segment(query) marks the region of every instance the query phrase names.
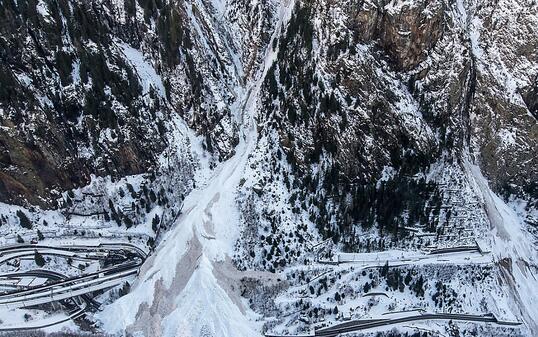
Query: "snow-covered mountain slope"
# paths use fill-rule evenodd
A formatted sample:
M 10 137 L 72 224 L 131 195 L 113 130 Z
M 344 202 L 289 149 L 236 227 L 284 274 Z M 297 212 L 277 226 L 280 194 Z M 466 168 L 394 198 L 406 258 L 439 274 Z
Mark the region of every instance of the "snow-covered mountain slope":
M 267 71 L 274 61 L 274 50 L 267 49 L 261 68 L 254 74 L 254 78 L 245 89 L 243 98 L 236 114 L 242 121 L 239 143 L 233 156 L 196 181 L 197 189 L 191 192 L 185 200 L 182 214 L 178 219 L 174 229 L 166 235 L 145 269 L 141 273 L 138 285 L 130 295 L 108 307 L 101 316 L 106 326 L 112 326 L 119 331 L 127 325 L 127 331 L 134 334 L 141 331 L 148 336 L 184 336 L 197 335 L 220 336 L 256 336 L 261 333 L 253 328 L 245 315 L 246 309 L 240 298 L 238 289 L 241 276 L 229 262 L 234 250 L 234 245 L 239 236 L 240 218 L 235 199 L 236 189 L 245 175 L 246 165 L 257 141 L 256 115 L 259 110 L 258 95 Z M 284 4 L 279 10 L 276 31 L 285 26 L 295 3 Z M 133 299 L 140 305 L 133 305 Z
M 131 241 L 150 253 L 129 293 L 114 301 L 114 296 L 104 297 L 103 311 L 87 315 L 104 332 L 148 337 L 197 336 L 246 336 L 304 334 L 322 326 L 353 319 L 373 319 L 410 310 L 455 314 L 494 315 L 497 319 L 523 324 L 510 326 L 464 322 L 420 322 L 406 326 L 379 328 L 380 336 L 406 334 L 478 336 L 537 336 L 538 259 L 538 124 L 537 120 L 538 58 L 538 3 L 533 0 L 370 0 L 358 1 L 300 0 L 264 1 L 218 0 L 176 1 L 166 0 L 11 0 L 0 3 L 0 16 L 7 18 L 0 28 L 0 147 L 1 243 L 37 238 L 51 243 L 65 241 Z M 377 331 L 371 329 L 355 333 L 364 336 Z
M 25 200 L 48 207 L 53 206 L 59 190 L 81 186 L 89 182 L 90 174 L 120 176 L 145 172 L 156 166 L 156 159 L 168 144 L 172 119 L 179 115 L 194 130 L 205 137 L 203 146 L 219 160 L 229 157 L 238 141 L 238 125 L 230 111 L 247 76 L 259 61 L 261 50 L 267 43 L 267 33 L 271 27 L 274 8 L 270 3 L 262 5 L 234 2 L 225 7 L 218 2 L 136 1 L 90 1 L 42 0 L 25 2 L 5 1 L 0 6 L 1 16 L 6 19 L 2 27 L 2 93 L 0 97 L 2 120 L 2 201 L 20 203 Z

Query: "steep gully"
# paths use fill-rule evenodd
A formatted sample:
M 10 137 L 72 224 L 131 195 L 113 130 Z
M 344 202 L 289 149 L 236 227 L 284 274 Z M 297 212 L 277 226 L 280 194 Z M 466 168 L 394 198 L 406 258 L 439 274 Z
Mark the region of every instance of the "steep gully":
M 167 233 L 155 252 L 142 267 L 139 280 L 135 283 L 132 292 L 104 310 L 100 318 L 108 328 L 158 337 L 191 335 L 240 336 L 250 337 L 259 335 L 245 316 L 245 312 L 240 299 L 234 292 L 234 285 L 226 278 L 218 278 L 224 274 L 218 270 L 233 268 L 228 260 L 239 232 L 239 216 L 235 202 L 235 195 L 249 158 L 257 143 L 257 131 L 256 118 L 259 94 L 267 72 L 275 60 L 277 51 L 272 49 L 273 42 L 286 26 L 294 7 L 294 0 L 281 3 L 278 19 L 261 65 L 253 80 L 247 82 L 237 96 L 242 97 L 231 109 L 240 127 L 240 141 L 235 150 L 235 155 L 206 174 L 206 179 L 202 174 L 198 177 L 197 186 L 185 199 L 182 214 L 171 231 Z M 195 137 L 191 137 L 191 144 L 196 142 Z
M 512 311 L 520 314 L 532 335 L 538 335 L 538 311 L 535 305 L 538 298 L 533 290 L 538 287 L 537 268 L 533 261 L 538 260 L 538 256 L 536 251 L 525 232 L 524 224 L 510 207 L 493 192 L 472 155 L 471 140 L 471 131 L 472 109 L 477 83 L 477 70 L 480 59 L 481 52 L 478 44 L 479 34 L 472 25 L 468 13 L 464 0 L 457 0 L 457 9 L 460 14 L 462 26 L 470 48 L 470 59 L 468 73 L 465 82 L 461 111 L 462 129 L 461 146 L 462 166 L 463 172 L 474 187 L 475 191 L 482 199 L 482 204 L 488 217 L 493 238 L 492 249 L 495 261 L 499 267 L 500 277 L 505 283 L 511 302 Z

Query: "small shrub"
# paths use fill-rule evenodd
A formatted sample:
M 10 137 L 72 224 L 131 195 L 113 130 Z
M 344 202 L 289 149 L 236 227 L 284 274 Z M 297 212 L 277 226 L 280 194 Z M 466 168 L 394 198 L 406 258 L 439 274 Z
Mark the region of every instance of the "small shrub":
M 34 253 L 34 259 L 37 266 L 42 267 L 44 266 L 46 262 L 43 256 L 36 250 Z

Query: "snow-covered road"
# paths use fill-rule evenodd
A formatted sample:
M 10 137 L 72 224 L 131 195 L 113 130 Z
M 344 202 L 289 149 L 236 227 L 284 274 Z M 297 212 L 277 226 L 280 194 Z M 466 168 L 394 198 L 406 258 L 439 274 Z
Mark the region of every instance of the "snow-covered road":
M 327 262 L 336 263 L 351 263 L 366 266 L 381 266 L 387 262 L 391 265 L 421 265 L 444 264 L 457 264 L 461 265 L 470 264 L 488 264 L 493 263 L 493 258 L 491 254 L 487 253 L 483 254 L 477 251 L 471 252 L 463 252 L 436 254 L 425 254 L 418 251 L 411 251 L 390 250 L 386 251 L 373 253 L 337 253 L 334 258 Z

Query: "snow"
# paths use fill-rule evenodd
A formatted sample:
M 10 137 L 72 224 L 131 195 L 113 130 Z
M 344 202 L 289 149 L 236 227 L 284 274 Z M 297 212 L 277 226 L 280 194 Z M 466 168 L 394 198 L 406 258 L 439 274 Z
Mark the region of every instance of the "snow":
M 254 331 L 245 321 L 244 315 L 234 303 L 230 301 L 228 294 L 218 285 L 218 282 L 214 275 L 212 264 L 207 257 L 203 255 L 199 264 L 193 275 L 191 276 L 187 285 L 181 294 L 176 300 L 176 309 L 162 320 L 162 324 L 164 328 L 163 335 L 168 336 L 184 337 L 202 335 L 209 332 L 211 336 L 258 336 L 258 332 Z M 199 319 L 202 317 L 207 317 L 204 319 Z
M 45 331 L 58 331 L 62 329 L 69 328 L 74 331 L 78 330 L 78 328 L 74 322 L 67 319 L 67 314 L 50 314 L 43 310 L 29 310 L 21 309 L 7 310 L 4 308 L 0 308 L 0 333 L 3 331 L 9 331 L 10 329 L 23 328 L 31 329 L 33 327 L 38 328 L 52 323 L 66 321 L 50 328 L 45 329 Z M 30 314 L 30 320 L 25 319 L 25 314 Z
M 0 228 L 0 244 L 4 245 L 15 243 L 18 234 L 27 242 L 33 239 L 37 239 L 36 231 L 39 230 L 50 244 L 97 244 L 101 242 L 122 242 L 129 241 L 148 251 L 147 239 L 156 235 L 152 227 L 152 220 L 156 214 L 166 223 L 172 216 L 172 209 L 179 209 L 180 204 L 168 208 L 152 202 L 150 207 L 138 213 L 128 211 L 133 202 L 138 202 L 138 194 L 142 192 L 143 184 L 149 190 L 159 191 L 147 179 L 146 175 L 130 175 L 114 182 L 110 176 L 104 177 L 97 177 L 93 174 L 88 185 L 72 191 L 72 205 L 62 210 L 43 210 L 37 207 L 27 208 L 0 203 L 0 213 L 6 220 Z M 185 170 L 180 172 L 174 171 L 165 177 L 175 184 L 173 192 L 168 192 L 169 197 L 174 197 L 175 193 L 180 194 L 189 187 L 188 174 L 189 166 L 176 162 L 182 160 L 181 153 L 177 154 L 180 158 L 174 158 L 174 149 L 170 149 L 170 162 L 174 165 L 181 165 Z M 109 199 L 117 208 L 125 210 L 133 222 L 133 226 L 127 229 L 124 223 L 121 227 L 112 219 L 106 220 L 101 213 L 109 208 Z M 16 212 L 20 210 L 24 212 L 33 224 L 32 229 L 21 228 Z M 132 186 L 136 199 L 128 190 L 127 185 Z M 69 193 L 65 192 L 59 201 L 64 202 Z M 160 189 L 159 179 L 155 183 Z
M 31 85 L 32 83 L 32 79 L 26 74 L 16 74 L 17 78 L 20 83 L 27 87 Z
M 73 66 L 72 70 L 71 75 L 73 82 L 74 85 L 76 85 L 80 83 L 81 82 L 80 73 L 80 60 L 78 59 L 73 62 Z
M 156 72 L 154 68 L 139 50 L 133 48 L 126 43 L 120 42 L 118 45 L 122 51 L 126 59 L 132 66 L 136 72 L 142 84 L 144 94 L 148 93 L 151 87 L 153 87 L 161 97 L 165 97 L 165 89 L 160 76 Z
M 39 14 L 48 22 L 51 22 L 50 17 L 50 13 L 48 9 L 47 5 L 43 0 L 39 0 L 36 5 L 36 9 Z
M 480 38 L 480 29 L 482 28 L 482 24 L 480 19 L 476 17 L 475 16 L 472 20 L 469 30 L 469 36 L 471 43 L 472 51 L 476 58 L 481 59 L 485 56 L 484 55 L 483 51 L 480 46 L 479 42 Z
M 158 240 L 159 246 L 140 271 L 140 279 L 133 285 L 131 294 L 121 298 L 96 315 L 106 330 L 148 337 L 201 336 L 259 336 L 262 324 L 281 317 L 265 317 L 254 312 L 238 292 L 238 279 L 245 275 L 260 280 L 260 273 L 240 272 L 231 267 L 230 258 L 238 253 L 236 244 L 245 221 L 239 194 L 259 190 L 265 196 L 257 200 L 269 205 L 258 205 L 257 211 L 279 212 L 282 220 L 278 228 L 284 233 L 296 230 L 298 224 L 308 227 L 305 246 L 312 246 L 321 240 L 315 227 L 305 214 L 292 214 L 289 200 L 292 195 L 279 176 L 275 176 L 264 161 L 280 139 L 274 134 L 258 135 L 258 106 L 263 80 L 269 68 L 274 64 L 278 51 L 269 47 L 264 56 L 255 60 L 260 69 L 245 85 L 233 86 L 243 81 L 241 53 L 219 35 L 219 23 L 203 9 L 209 4 L 219 16 L 225 16 L 228 3 L 223 0 L 213 0 L 208 2 L 196 1 L 186 8 L 195 41 L 206 53 L 194 54 L 195 64 L 213 60 L 214 49 L 225 49 L 228 54 L 221 60 L 226 69 L 235 66 L 236 78 L 224 84 L 216 81 L 207 83 L 211 102 L 204 102 L 204 108 L 217 110 L 226 116 L 217 124 L 227 136 L 234 136 L 236 124 L 240 126 L 239 143 L 230 159 L 215 166 L 214 157 L 203 149 L 205 138 L 189 128 L 184 120 L 174 114 L 166 122 L 171 134 L 167 141 L 172 144 L 159 157 L 159 164 L 171 171 L 191 170 L 177 164 L 184 156 L 196 166 L 192 177 L 196 187 L 184 200 L 174 199 L 177 207 L 183 202 L 182 215 L 177 218 L 171 231 Z M 290 286 L 275 297 L 278 314 L 291 314 L 278 328 L 293 330 L 298 327 L 291 308 L 299 297 L 316 305 L 335 307 L 335 291 L 352 286 L 355 297 L 338 304 L 341 312 L 366 317 L 379 317 L 389 311 L 420 307 L 435 308 L 429 293 L 424 300 L 416 298 L 409 292 L 387 292 L 387 297 L 377 295 L 372 302 L 363 296 L 361 288 L 365 280 L 359 271 L 375 268 L 389 260 L 390 265 L 430 273 L 429 284 L 432 288 L 440 272 L 461 266 L 478 269 L 507 264 L 502 284 L 497 284 L 497 274 L 476 285 L 464 284 L 465 280 L 451 279 L 447 285 L 467 295 L 453 310 L 480 312 L 483 307 L 507 317 L 520 317 L 520 307 L 524 309 L 523 315 L 530 325 L 538 314 L 532 305 L 537 299 L 533 269 L 537 249 L 530 243 L 520 216 L 492 192 L 478 167 L 469 164 L 466 178 L 459 180 L 462 171 L 457 166 L 437 162 L 427 172 L 427 180 L 449 185 L 454 191 L 443 193 L 442 202 L 462 203 L 456 209 L 465 220 L 460 223 L 467 232 L 453 240 L 450 228 L 437 245 L 479 239 L 482 247 L 492 248 L 490 255 L 476 252 L 430 255 L 409 245 L 408 250 L 393 249 L 380 253 L 351 254 L 334 251 L 332 262 L 341 262 L 337 267 L 310 261 L 289 266 L 262 284 L 265 288 L 289 282 Z M 73 216 L 68 219 L 60 212 L 32 210 L 31 219 L 46 219 L 51 225 L 47 228 L 38 223 L 33 227 L 61 237 L 45 241 L 66 244 L 78 243 L 92 244 L 131 234 L 138 240 L 152 236 L 151 219 L 166 212 L 166 206 L 156 206 L 140 219 L 139 226 L 128 229 L 120 228 L 101 219 Z M 401 125 L 421 144 L 436 140 L 434 134 L 421 114 L 419 103 L 405 86 L 402 78 L 382 62 L 375 69 L 386 90 L 397 96 L 391 104 Z M 481 48 L 487 46 L 481 21 L 475 17 L 469 22 L 471 7 L 468 0 L 456 0 L 456 8 L 474 56 L 479 59 L 478 68 L 491 58 L 499 61 L 492 72 L 512 94 L 526 81 L 520 76 L 510 77 L 511 70 L 502 63 L 501 53 Z M 139 77 L 145 94 L 153 87 L 163 99 L 165 92 L 161 77 L 145 53 L 117 40 L 118 49 Z M 139 174 L 114 182 L 109 178 L 92 177 L 90 185 L 74 191 L 75 198 L 83 200 L 83 193 L 104 190 L 106 196 L 125 207 L 136 200 L 130 197 L 116 198 L 119 188 L 129 181 L 138 190 L 145 178 Z M 290 281 L 290 273 L 304 272 L 319 278 L 328 275 L 337 281 L 321 296 L 303 296 L 308 285 Z M 18 224 L 13 212 L 20 208 L 1 204 L 0 212 L 7 215 L 7 225 L 0 229 L 0 243 L 12 243 Z M 282 33 L 294 7 L 293 0 L 281 6 L 271 42 Z M 391 16 L 417 3 L 412 0 L 392 0 L 383 7 Z M 499 138 L 506 146 L 516 145 L 517 129 L 500 129 Z M 335 6 L 328 15 L 335 26 L 346 26 L 345 13 Z M 375 62 L 368 45 L 357 45 L 358 57 L 362 63 Z M 105 238 L 81 238 L 69 233 L 80 228 L 104 234 Z M 75 85 L 80 83 L 80 62 L 75 60 L 71 75 Z M 380 181 L 389 179 L 398 172 L 390 166 L 384 166 Z M 79 148 L 81 158 L 90 158 L 94 155 L 90 148 Z M 100 135 L 103 142 L 114 142 L 109 128 Z M 325 82 L 332 75 L 321 66 L 317 71 Z M 365 135 L 364 145 L 374 148 L 376 139 Z M 124 23 L 123 1 L 115 1 Z M 30 78 L 22 74 L 18 80 L 27 85 L 31 84 Z M 447 72 L 446 77 L 457 77 L 455 66 Z M 277 163 L 286 170 L 290 167 L 284 158 Z M 22 235 L 28 241 L 35 233 L 26 230 Z M 179 71 L 168 78 L 181 80 L 183 73 Z M 138 18 L 143 18 L 143 10 L 135 3 Z M 321 172 L 323 163 L 312 168 L 313 173 Z M 432 53 L 427 62 L 437 61 L 438 54 Z M 449 48 L 464 50 L 464 46 L 454 43 Z M 490 230 L 482 206 L 486 209 L 487 217 L 493 226 Z M 81 209 L 92 209 L 84 199 Z M 174 180 L 167 187 L 174 189 L 179 187 Z M 333 30 L 326 39 L 337 40 Z M 508 305 L 508 293 L 513 294 L 513 303 Z M 324 24 L 317 16 L 314 23 L 319 26 Z M 464 59 L 456 57 L 453 63 L 457 65 Z M 334 315 L 327 315 L 327 320 L 339 319 Z M 38 10 L 41 15 L 46 16 L 44 7 Z M 406 35 L 410 32 L 400 30 L 399 34 Z M 477 194 L 481 204 L 475 205 Z M 438 222 L 447 220 L 442 214 Z M 230 278 L 223 270 L 235 275 Z M 114 106 L 120 113 L 123 107 Z M 384 283 L 377 290 L 384 291 Z M 38 6 L 46 6 L 40 0 Z
M 420 111 L 419 104 L 406 87 L 400 81 L 396 79 L 394 75 L 387 71 L 387 73 L 380 76 L 388 79 L 393 88 L 392 90 L 398 97 L 395 103 L 395 107 L 402 124 L 409 132 L 412 135 L 418 139 L 417 144 L 426 144 L 433 142 L 434 138 L 432 129 L 424 120 Z M 385 70 L 377 69 L 378 72 L 385 72 Z
M 276 58 L 275 51 L 268 47 L 263 66 L 256 79 L 249 83 L 244 91 L 245 96 L 235 108 L 242 108 L 234 114 L 242 120 L 241 137 L 234 156 L 211 171 L 203 169 L 201 174 L 196 175 L 196 188 L 184 200 L 183 214 L 179 217 L 173 229 L 167 233 L 155 252 L 145 264 L 140 274 L 140 278 L 134 286 L 131 293 L 109 306 L 98 316 L 108 331 L 122 331 L 126 326 L 135 332 L 143 330 L 156 336 L 224 336 L 251 337 L 259 335 L 247 318 L 236 305 L 232 298 L 227 281 L 215 277 L 213 264 L 225 262 L 226 257 L 233 255 L 234 244 L 240 233 L 239 216 L 236 204 L 236 191 L 244 172 L 250 154 L 255 147 L 257 137 L 255 119 L 257 108 L 258 93 L 267 71 Z M 281 9 L 280 20 L 273 38 L 278 30 L 290 17 L 294 2 Z M 191 135 L 193 154 L 200 156 L 199 142 Z M 142 315 L 149 320 L 146 327 L 137 327 L 136 317 Z M 159 311 L 152 314 L 147 311 L 148 305 L 160 307 Z
M 502 145 L 505 147 L 509 147 L 517 145 L 517 131 L 514 129 L 511 130 L 503 128 L 504 129 L 500 129 L 498 133 L 498 137 L 501 141 Z
M 517 315 L 507 309 L 507 294 L 496 286 L 497 276 L 493 273 L 484 274 L 481 270 L 491 270 L 493 263 L 490 255 L 478 264 L 472 260 L 474 256 L 481 260 L 480 254 L 470 253 L 471 261 L 466 260 L 463 254 L 456 254 L 452 258 L 448 254 L 437 261 L 432 260 L 415 263 L 417 261 L 399 261 L 398 256 L 406 252 L 385 252 L 396 259 L 389 264 L 392 270 L 401 270 L 404 276 L 408 271 L 413 275 L 411 283 L 401 291 L 387 288 L 385 278 L 379 276 L 380 266 L 371 254 L 357 254 L 357 259 L 374 261 L 365 265 L 357 264 L 323 265 L 297 266 L 286 272 L 290 288 L 278 294 L 275 302 L 279 310 L 275 315 L 282 318 L 273 331 L 277 333 L 294 333 L 301 332 L 302 327 L 297 321 L 297 303 L 309 303 L 308 308 L 316 307 L 321 310 L 338 306 L 339 313 L 354 319 L 377 318 L 394 315 L 399 317 L 417 310 L 434 313 L 468 313 L 481 315 L 490 312 L 495 314 L 499 319 L 517 321 Z M 460 295 L 454 303 L 438 307 L 432 298 L 436 291 L 436 284 L 439 280 L 449 291 L 454 290 Z M 419 276 L 424 277 L 425 285 L 425 297 L 415 296 L 411 286 Z M 316 326 L 325 322 L 337 322 L 342 320 L 325 312 L 323 320 L 314 319 L 308 326 Z M 370 291 L 365 293 L 363 289 L 364 282 L 372 282 L 373 286 Z M 307 279 L 299 282 L 292 275 L 304 273 Z M 437 329 L 434 323 L 424 322 L 418 325 Z M 321 294 L 311 294 L 309 287 L 321 292 Z M 323 290 L 321 279 L 326 279 L 327 288 Z M 343 298 L 338 301 L 334 300 L 337 291 Z M 480 281 L 476 282 L 475 277 L 480 277 Z M 303 315 L 309 312 L 305 309 Z
M 468 16 L 467 11 L 465 5 L 465 0 L 456 0 L 456 7 L 458 12 L 460 16 L 460 22 L 466 26 L 468 21 Z
M 387 251 L 372 253 L 362 253 L 358 254 L 352 253 L 337 253 L 334 259 L 335 262 L 344 263 L 351 263 L 364 266 L 382 266 L 387 262 L 391 265 L 410 265 L 414 266 L 440 264 L 470 264 L 474 263 L 481 264 L 491 264 L 493 258 L 488 254 L 482 254 L 478 252 L 466 252 L 439 254 L 425 254 L 418 251 L 411 251 L 387 250 Z
M 508 289 L 512 294 L 512 309 L 516 312 L 520 312 L 529 328 L 534 335 L 538 334 L 538 308 L 536 304 L 538 300 L 538 280 L 536 273 L 536 261 L 538 261 L 538 252 L 529 239 L 529 234 L 525 232 L 524 225 L 514 210 L 511 208 L 490 189 L 478 166 L 467 163 L 468 168 L 475 179 L 478 187 L 484 198 L 484 203 L 495 237 L 495 245 L 492 250 L 504 273 Z

